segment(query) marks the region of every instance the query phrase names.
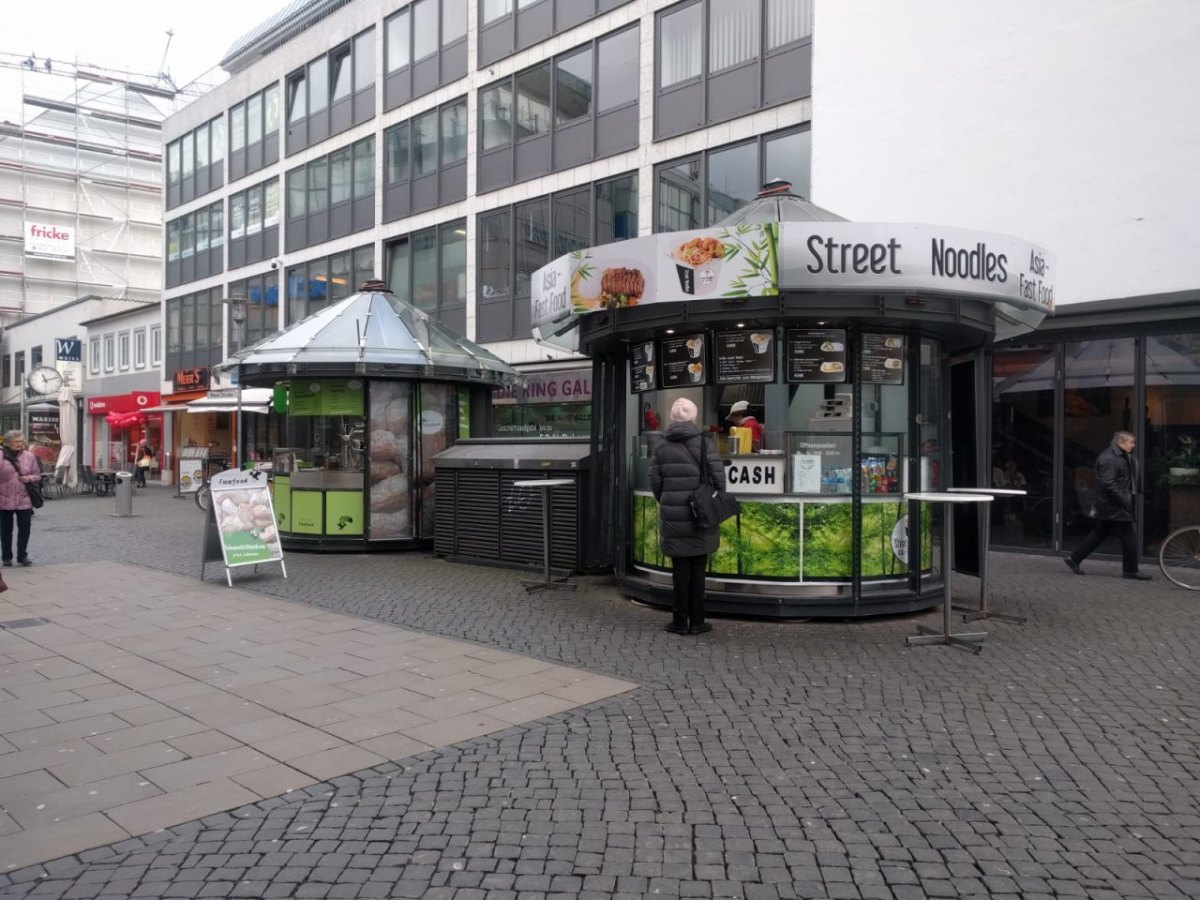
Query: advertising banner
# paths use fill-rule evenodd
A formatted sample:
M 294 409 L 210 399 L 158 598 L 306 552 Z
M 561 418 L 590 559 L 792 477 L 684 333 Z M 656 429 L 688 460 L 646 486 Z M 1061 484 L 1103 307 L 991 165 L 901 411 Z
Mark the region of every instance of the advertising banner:
M 206 459 L 198 458 L 191 459 L 185 458 L 179 460 L 179 487 L 181 493 L 194 493 L 203 485 L 203 476 Z
M 29 257 L 64 260 L 75 260 L 75 233 L 73 228 L 69 227 L 26 222 L 24 227 L 25 247 L 25 255 Z
M 261 563 L 282 559 L 282 550 L 276 528 L 271 495 L 263 473 L 232 469 L 216 474 L 210 483 L 213 513 L 219 533 L 226 566 L 231 567 Z
M 779 295 L 780 291 L 883 291 L 949 293 L 985 299 L 1041 314 L 1053 313 L 1055 261 L 1043 248 L 1012 236 L 945 227 L 906 223 L 788 222 L 743 225 L 654 235 L 574 251 L 535 271 L 532 280 L 531 313 L 535 334 L 543 339 L 570 329 L 582 314 L 658 302 L 677 302 L 700 298 L 730 299 Z

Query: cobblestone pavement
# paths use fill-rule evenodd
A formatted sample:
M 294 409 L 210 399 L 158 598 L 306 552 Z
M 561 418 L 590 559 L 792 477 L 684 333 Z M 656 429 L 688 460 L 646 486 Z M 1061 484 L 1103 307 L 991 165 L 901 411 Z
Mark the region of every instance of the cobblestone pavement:
M 325 557 L 292 554 L 286 581 L 273 575 L 236 578 L 239 587 L 612 675 L 642 685 L 628 694 L 98 850 L 0 876 L 0 897 L 99 898 L 154 897 L 773 897 L 896 898 L 982 896 L 1131 898 L 1200 897 L 1200 702 L 1200 598 L 1167 584 L 1121 581 L 1116 563 L 1088 560 L 1085 578 L 1074 577 L 1057 558 L 993 555 L 993 607 L 1030 616 L 1025 626 L 996 622 L 981 655 L 943 647 L 908 648 L 903 638 L 937 613 L 869 621 L 790 623 L 718 620 L 711 635 L 684 639 L 662 633 L 665 615 L 621 599 L 610 578 L 585 578 L 577 594 L 524 595 L 516 572 L 451 564 L 424 554 Z M 155 488 L 138 494 L 134 519 L 109 519 L 113 501 L 79 497 L 48 503 L 35 520 L 31 553 L 37 563 L 105 558 L 193 576 L 199 573 L 201 515 L 194 505 Z M 960 577 L 955 599 L 971 603 L 978 582 Z

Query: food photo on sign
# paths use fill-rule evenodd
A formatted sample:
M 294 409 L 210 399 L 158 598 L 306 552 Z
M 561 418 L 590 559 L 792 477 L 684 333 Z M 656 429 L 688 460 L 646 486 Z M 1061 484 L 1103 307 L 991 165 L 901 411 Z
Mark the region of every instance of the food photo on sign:
M 213 508 L 227 565 L 232 566 L 281 559 L 282 553 L 268 490 L 265 485 L 255 485 L 234 489 L 220 490 L 214 485 Z

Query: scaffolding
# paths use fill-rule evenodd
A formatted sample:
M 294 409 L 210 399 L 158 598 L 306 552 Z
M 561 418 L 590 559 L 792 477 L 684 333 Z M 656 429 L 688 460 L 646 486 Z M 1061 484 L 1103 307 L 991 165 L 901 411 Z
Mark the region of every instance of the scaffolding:
M 86 294 L 133 303 L 156 304 L 160 301 L 162 278 L 162 121 L 197 94 L 198 88 L 179 90 L 166 75 L 149 76 L 92 65 L 0 52 L 0 85 L 20 102 L 0 104 L 0 325 L 52 309 Z M 40 237 L 57 240 L 52 248 Z

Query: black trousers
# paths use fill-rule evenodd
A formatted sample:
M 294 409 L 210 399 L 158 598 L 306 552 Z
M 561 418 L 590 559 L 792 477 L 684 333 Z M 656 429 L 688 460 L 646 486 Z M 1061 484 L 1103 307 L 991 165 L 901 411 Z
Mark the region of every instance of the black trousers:
M 1070 554 L 1070 559 L 1077 564 L 1082 562 L 1105 540 L 1111 535 L 1115 535 L 1121 544 L 1124 573 L 1133 573 L 1138 571 L 1139 566 L 1134 525 L 1132 521 L 1097 520 L 1091 532 L 1086 536 L 1081 545 Z
M 705 577 L 708 555 L 684 557 L 672 557 L 672 576 L 674 592 L 673 601 L 673 624 L 694 630 L 704 622 Z
M 33 509 L 22 509 L 20 510 L 0 510 L 0 555 L 4 561 L 9 562 L 13 559 L 12 547 L 13 527 L 13 520 L 15 515 L 17 526 L 17 559 L 23 559 L 27 557 L 27 551 L 33 513 Z
M 135 483 L 137 486 L 144 487 L 146 486 L 146 476 L 147 468 L 135 464 Z

